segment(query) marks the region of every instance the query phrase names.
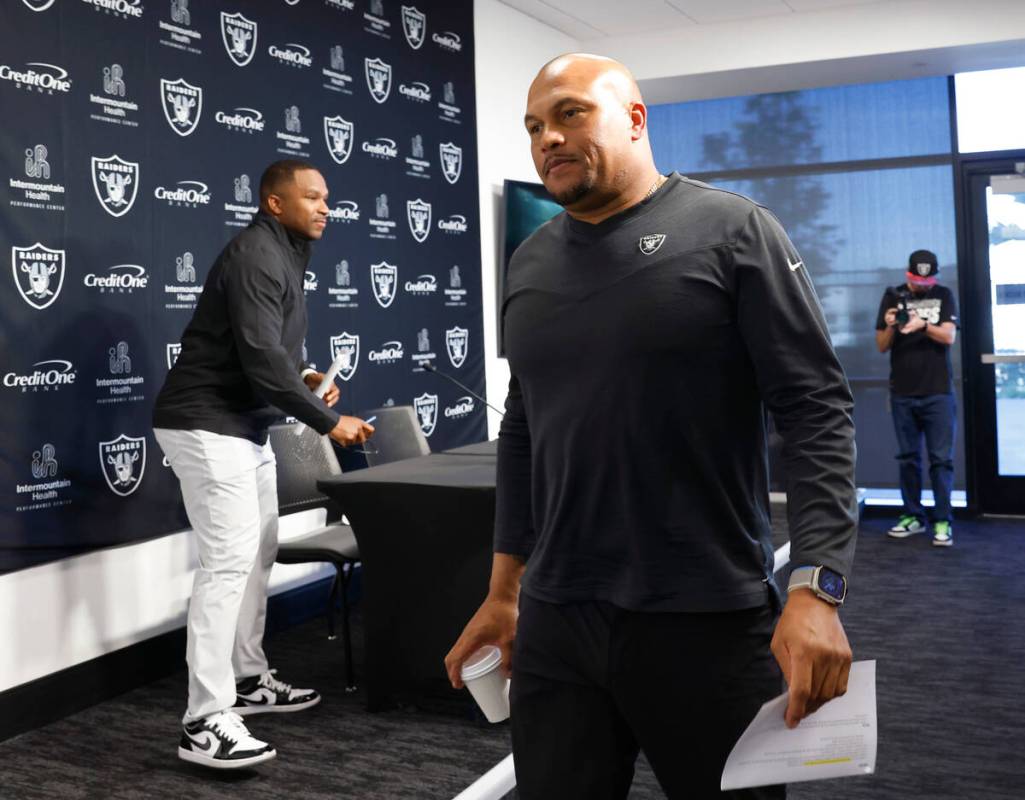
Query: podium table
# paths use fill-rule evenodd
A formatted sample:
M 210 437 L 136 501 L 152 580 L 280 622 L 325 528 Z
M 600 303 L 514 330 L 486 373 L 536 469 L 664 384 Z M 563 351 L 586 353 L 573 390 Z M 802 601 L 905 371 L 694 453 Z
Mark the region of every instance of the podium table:
M 490 575 L 495 504 L 496 442 L 487 442 L 352 472 L 318 481 L 320 490 L 337 502 L 347 517 L 358 543 L 363 570 L 362 612 L 364 625 L 365 655 L 361 681 L 367 688 L 367 708 L 377 710 L 430 684 L 440 686 L 446 679 L 443 658 L 486 595 Z

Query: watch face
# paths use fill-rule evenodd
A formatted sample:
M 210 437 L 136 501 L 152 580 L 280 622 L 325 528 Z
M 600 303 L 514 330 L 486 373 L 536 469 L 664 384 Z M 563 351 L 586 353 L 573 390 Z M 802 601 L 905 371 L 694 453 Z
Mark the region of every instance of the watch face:
M 840 602 L 845 598 L 846 582 L 844 577 L 837 573 L 823 566 L 819 571 L 818 578 L 818 587 L 826 594 Z

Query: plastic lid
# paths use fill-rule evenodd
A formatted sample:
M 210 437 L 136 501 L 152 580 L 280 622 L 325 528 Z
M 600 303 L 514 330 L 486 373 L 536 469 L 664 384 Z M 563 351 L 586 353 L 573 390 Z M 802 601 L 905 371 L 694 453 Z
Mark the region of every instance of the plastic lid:
M 478 678 L 497 668 L 501 662 L 501 649 L 493 645 L 487 645 L 474 652 L 464 663 L 461 670 L 461 677 L 464 682 Z

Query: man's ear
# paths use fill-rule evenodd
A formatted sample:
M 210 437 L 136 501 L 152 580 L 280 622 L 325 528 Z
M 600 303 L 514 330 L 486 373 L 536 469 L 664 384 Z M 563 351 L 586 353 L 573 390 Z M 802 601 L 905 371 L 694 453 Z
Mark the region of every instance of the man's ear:
M 282 210 L 281 198 L 277 195 L 272 193 L 267 196 L 266 203 L 267 208 L 272 214 L 276 216 L 280 214 Z
M 628 111 L 631 123 L 631 136 L 633 142 L 643 138 L 646 130 L 647 114 L 646 106 L 640 102 L 633 102 L 628 107 Z

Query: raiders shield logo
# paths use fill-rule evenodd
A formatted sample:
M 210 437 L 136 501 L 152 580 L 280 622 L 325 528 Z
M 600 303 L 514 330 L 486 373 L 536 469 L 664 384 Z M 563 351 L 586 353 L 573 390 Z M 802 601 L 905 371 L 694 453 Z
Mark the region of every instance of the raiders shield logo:
M 163 110 L 168 123 L 177 134 L 184 137 L 193 133 L 198 125 L 202 108 L 202 88 L 187 83 L 184 79 L 170 81 L 161 78 L 160 85 Z
M 103 208 L 114 217 L 121 217 L 130 210 L 136 198 L 139 182 L 139 164 L 135 162 L 128 162 L 115 155 L 103 159 L 96 157 L 91 158 L 93 186 L 97 197 Z
M 53 4 L 54 0 L 23 0 L 24 4 L 32 11 L 37 12 L 41 12 L 46 10 Z
M 220 16 L 222 39 L 229 57 L 236 66 L 243 67 L 250 63 L 256 52 L 257 36 L 257 23 L 244 17 L 241 13 L 228 14 L 222 11 Z
M 443 143 L 439 146 L 443 176 L 451 184 L 455 184 L 460 177 L 462 164 L 462 149 L 452 143 Z
M 468 344 L 468 330 L 457 326 L 451 329 L 446 329 L 446 347 L 448 356 L 450 361 L 455 368 L 460 368 L 466 359 Z
M 23 299 L 33 308 L 41 310 L 52 304 L 60 293 L 65 273 L 65 251 L 48 248 L 39 243 L 29 247 L 12 247 L 12 269 L 15 283 Z
M 324 129 L 325 139 L 329 153 L 335 162 L 339 164 L 345 163 L 351 154 L 354 138 L 354 124 L 338 116 L 334 117 L 324 117 Z
M 168 343 L 166 346 L 167 365 L 169 370 L 174 366 L 181 352 L 182 347 L 180 343 Z
M 408 44 L 414 49 L 419 49 L 422 45 L 425 39 L 426 23 L 426 15 L 415 8 L 410 6 L 402 6 L 401 11 L 403 30 Z
M 371 276 L 374 295 L 379 305 L 385 308 L 389 307 L 395 298 L 397 283 L 397 266 L 390 265 L 383 261 L 381 263 L 371 265 Z
M 639 248 L 642 253 L 649 256 L 659 250 L 666 238 L 666 234 L 651 234 L 643 236 L 639 239 Z
M 386 101 L 390 93 L 392 73 L 392 67 L 380 59 L 373 59 L 365 58 L 365 75 L 368 88 L 374 101 L 380 104 Z
M 345 332 L 338 335 L 330 337 L 330 349 L 333 361 L 341 357 L 340 367 L 337 374 L 345 381 L 349 381 L 357 371 L 359 354 L 359 336 Z
M 114 440 L 99 443 L 99 457 L 104 477 L 111 491 L 120 496 L 126 497 L 135 492 L 141 483 L 146 465 L 146 437 L 130 437 L 122 434 Z
M 920 277 L 929 277 L 932 267 L 932 265 L 928 263 L 917 263 L 916 268 L 917 272 Z
M 407 217 L 410 230 L 413 237 L 419 243 L 423 243 L 427 238 L 430 232 L 431 222 L 431 204 L 425 202 L 419 199 L 412 201 L 407 201 Z
M 426 393 L 414 399 L 414 408 L 422 430 L 425 436 L 429 437 L 434 431 L 436 424 L 438 412 L 438 395 L 434 395 Z

